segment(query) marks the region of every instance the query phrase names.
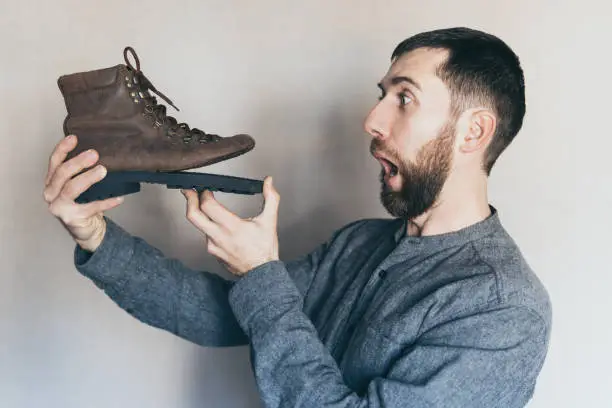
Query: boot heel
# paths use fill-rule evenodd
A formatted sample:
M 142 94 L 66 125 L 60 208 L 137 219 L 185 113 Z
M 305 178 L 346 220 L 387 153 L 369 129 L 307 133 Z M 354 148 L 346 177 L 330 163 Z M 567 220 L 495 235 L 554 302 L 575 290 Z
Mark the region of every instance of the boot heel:
M 75 202 L 82 204 L 114 197 L 136 193 L 140 191 L 141 187 L 138 182 L 129 182 L 114 180 L 110 173 L 106 178 L 93 185 L 76 199 Z

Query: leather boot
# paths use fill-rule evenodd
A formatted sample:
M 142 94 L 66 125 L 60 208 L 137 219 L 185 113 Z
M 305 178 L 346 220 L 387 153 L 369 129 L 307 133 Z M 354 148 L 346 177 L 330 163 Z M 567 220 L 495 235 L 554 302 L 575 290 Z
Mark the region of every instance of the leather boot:
M 257 194 L 263 192 L 263 181 L 231 176 L 180 171 L 205 166 L 239 156 L 254 148 L 255 142 L 251 136 L 242 134 L 227 137 L 211 134 L 177 121 L 166 113 L 166 106 L 158 103 L 152 92 L 176 109 L 173 103 L 153 86 L 140 70 L 140 62 L 132 47 L 124 48 L 124 58 L 126 63 L 107 68 L 61 76 L 57 81 L 68 112 L 63 125 L 65 135 L 75 134 L 78 140 L 76 148 L 66 157 L 67 161 L 87 149 L 95 149 L 99 154 L 99 164 L 103 164 L 108 170 L 106 177 L 93 185 L 75 200 L 80 204 L 139 192 L 143 183 L 166 185 L 170 189 L 194 189 L 198 191 L 209 190 L 240 194 Z M 129 62 L 128 53 L 132 54 L 136 67 Z
M 178 123 L 175 118 L 167 115 L 166 106 L 158 103 L 150 91 L 178 110 L 170 100 L 153 86 L 140 69 L 140 62 L 133 48 L 127 46 L 124 50 L 125 63 L 112 67 L 60 76 L 57 82 L 67 108 L 67 115 L 64 121 L 64 135 L 75 134 L 79 140 L 76 149 L 70 153 L 67 160 L 90 148 L 99 152 L 100 162 L 110 171 L 177 171 L 205 166 L 241 155 L 254 148 L 255 142 L 251 136 L 243 134 L 225 137 L 208 133 L 183 123 Z M 129 60 L 128 53 L 135 59 L 135 68 Z

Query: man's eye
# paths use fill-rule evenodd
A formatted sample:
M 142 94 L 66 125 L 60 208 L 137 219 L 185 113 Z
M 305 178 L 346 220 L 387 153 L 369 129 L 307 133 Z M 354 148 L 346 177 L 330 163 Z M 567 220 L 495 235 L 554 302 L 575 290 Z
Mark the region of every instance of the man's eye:
M 400 100 L 400 104 L 403 106 L 408 104 L 408 103 L 412 102 L 412 98 L 409 96 L 405 94 L 400 94 L 399 96 Z

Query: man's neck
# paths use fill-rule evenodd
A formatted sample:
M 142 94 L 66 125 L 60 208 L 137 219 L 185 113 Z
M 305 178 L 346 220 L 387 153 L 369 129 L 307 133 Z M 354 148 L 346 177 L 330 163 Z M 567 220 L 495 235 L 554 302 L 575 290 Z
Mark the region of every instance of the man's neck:
M 487 188 L 487 179 L 484 175 L 466 184 L 465 178 L 459 181 L 449 178 L 437 201 L 430 210 L 416 218 L 408 221 L 407 230 L 407 235 L 412 236 L 438 235 L 459 230 L 481 221 L 488 217 L 491 213 L 488 201 Z

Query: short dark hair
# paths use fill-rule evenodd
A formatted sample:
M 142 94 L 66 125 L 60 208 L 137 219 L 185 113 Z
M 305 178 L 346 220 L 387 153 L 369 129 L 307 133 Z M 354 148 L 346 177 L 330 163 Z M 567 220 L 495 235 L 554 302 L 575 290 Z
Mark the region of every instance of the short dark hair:
M 490 144 L 487 149 L 483 163 L 483 170 L 489 175 L 494 164 L 500 155 L 512 141 L 521 128 L 526 110 L 524 76 L 518 57 L 509 46 L 496 36 L 478 30 L 462 27 L 454 27 L 419 33 L 401 42 L 394 50 L 391 59 L 393 60 L 401 55 L 419 48 L 443 49 L 449 51 L 448 59 L 438 67 L 436 74 L 443 80 L 450 89 L 452 108 L 455 114 L 476 104 L 480 104 L 493 110 L 497 118 L 497 127 Z

